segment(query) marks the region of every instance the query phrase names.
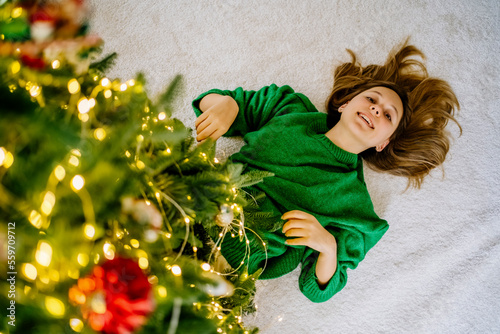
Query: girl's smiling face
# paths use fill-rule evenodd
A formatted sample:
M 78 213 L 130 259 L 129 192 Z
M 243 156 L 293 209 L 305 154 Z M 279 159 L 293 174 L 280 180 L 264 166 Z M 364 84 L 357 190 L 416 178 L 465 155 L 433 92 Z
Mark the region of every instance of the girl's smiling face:
M 382 86 L 378 86 L 369 89 L 357 95 L 351 100 L 339 108 L 339 112 L 341 112 L 340 125 L 346 128 L 358 143 L 362 147 L 368 148 L 375 147 L 377 151 L 381 151 L 389 142 L 390 138 L 398 126 L 403 114 L 403 104 L 397 93 L 391 89 Z

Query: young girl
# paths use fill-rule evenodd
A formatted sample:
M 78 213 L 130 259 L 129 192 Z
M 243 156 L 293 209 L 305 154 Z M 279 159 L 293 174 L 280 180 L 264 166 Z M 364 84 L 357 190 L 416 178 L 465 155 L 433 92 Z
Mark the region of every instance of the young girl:
M 398 51 L 391 54 L 384 65 L 371 65 L 364 67 L 357 63 L 355 54 L 349 51 L 353 60 L 340 66 L 335 70 L 333 90 L 326 104 L 328 114 L 319 112 L 306 96 L 295 92 L 289 87 L 272 85 L 256 91 L 245 91 L 241 88 L 231 91 L 214 89 L 203 94 L 193 101 L 193 107 L 198 117 L 195 124 L 198 142 L 209 138 L 216 140 L 221 136 L 243 136 L 246 143 L 239 152 L 232 155 L 230 160 L 247 165 L 245 171 L 262 170 L 275 174 L 252 187 L 266 194 L 266 199 L 260 207 L 263 211 L 272 212 L 286 222 L 278 231 L 261 231 L 268 250 L 253 246 L 247 264 L 250 274 L 265 266 L 261 279 L 275 278 L 290 272 L 301 264 L 299 286 L 304 295 L 314 302 L 325 302 L 346 285 L 348 267 L 353 270 L 389 228 L 387 222 L 376 215 L 364 181 L 362 160 L 374 169 L 409 178 L 409 185 L 419 188 L 425 176 L 434 168 L 443 162 L 449 148 L 449 134 L 444 130 L 449 120 L 456 121 L 452 115 L 459 105 L 453 91 L 445 81 L 427 76 L 426 66 L 412 56 L 425 57 L 418 49 L 406 43 Z M 245 245 L 236 238 L 225 237 L 222 246 L 222 254 L 233 268 L 237 268 L 245 257 Z

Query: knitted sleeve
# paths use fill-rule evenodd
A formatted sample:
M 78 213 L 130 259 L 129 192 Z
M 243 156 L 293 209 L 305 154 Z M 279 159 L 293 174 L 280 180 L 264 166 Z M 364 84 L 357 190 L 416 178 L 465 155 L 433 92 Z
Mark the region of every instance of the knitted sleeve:
M 276 84 L 265 87 L 257 91 L 245 91 L 240 87 L 233 91 L 225 90 L 213 89 L 202 94 L 194 100 L 192 104 L 195 114 L 199 117 L 202 113 L 198 106 L 202 98 L 207 95 L 213 93 L 230 96 L 236 101 L 239 107 L 239 112 L 234 122 L 228 131 L 223 135 L 227 137 L 234 136 L 244 136 L 246 133 L 258 130 L 270 121 L 273 117 L 285 114 L 292 113 L 312 111 L 316 111 L 311 102 L 303 95 L 295 92 L 291 87 L 287 86 L 278 87 Z
M 338 292 L 343 289 L 347 281 L 347 269 L 355 269 L 371 247 L 381 238 L 388 228 L 388 224 L 379 230 L 375 230 L 371 233 L 365 234 L 358 231 L 327 227 L 327 229 L 335 236 L 337 243 L 337 270 L 331 279 L 325 287 L 321 288 L 318 283 L 316 273 L 316 264 L 319 253 L 307 247 L 303 257 L 301 274 L 299 278 L 299 287 L 303 294 L 309 299 L 314 302 L 325 302 Z

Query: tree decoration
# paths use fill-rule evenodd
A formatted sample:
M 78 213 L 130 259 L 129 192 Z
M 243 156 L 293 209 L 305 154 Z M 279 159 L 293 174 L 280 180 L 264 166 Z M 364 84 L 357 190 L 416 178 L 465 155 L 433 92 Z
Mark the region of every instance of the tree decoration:
M 79 279 L 77 284 L 69 289 L 69 298 L 72 303 L 80 307 L 83 319 L 87 320 L 93 330 L 109 334 L 120 334 L 131 333 L 138 329 L 147 321 L 147 317 L 155 308 L 153 296 L 151 292 L 151 285 L 139 265 L 133 260 L 118 257 L 107 261 L 101 266 L 95 266 L 92 270 L 90 275 Z

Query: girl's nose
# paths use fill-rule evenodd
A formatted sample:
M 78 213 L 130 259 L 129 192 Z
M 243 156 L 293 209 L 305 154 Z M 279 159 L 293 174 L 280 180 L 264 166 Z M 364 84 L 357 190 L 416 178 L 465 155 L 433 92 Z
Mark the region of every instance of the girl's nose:
M 378 106 L 376 106 L 374 105 L 369 108 L 373 111 L 374 111 L 376 116 L 379 116 L 380 114 Z

